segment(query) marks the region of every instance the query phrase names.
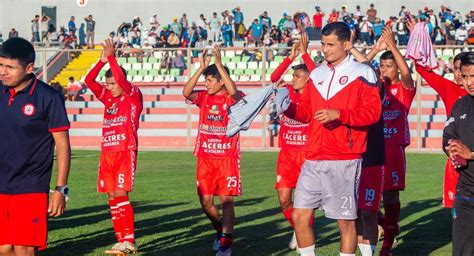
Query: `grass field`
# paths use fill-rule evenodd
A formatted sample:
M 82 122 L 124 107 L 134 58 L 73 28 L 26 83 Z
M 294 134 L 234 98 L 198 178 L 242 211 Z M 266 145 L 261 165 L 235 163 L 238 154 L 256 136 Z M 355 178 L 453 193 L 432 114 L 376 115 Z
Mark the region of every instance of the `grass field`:
M 136 234 L 140 249 L 140 255 L 213 255 L 211 247 L 214 234 L 208 221 L 202 213 L 197 199 L 195 185 L 195 159 L 191 152 L 141 152 L 139 156 L 135 190 L 131 196 L 136 215 Z M 401 229 L 394 255 L 451 255 L 451 221 L 449 211 L 441 207 L 442 180 L 445 157 L 440 154 L 408 154 L 407 190 L 401 194 L 402 207 L 401 214 Z M 71 193 L 67 211 L 61 218 L 49 220 L 49 248 L 39 255 L 101 255 L 103 251 L 115 243 L 106 197 L 96 192 L 97 167 L 100 153 L 93 151 L 74 151 L 69 182 Z M 297 255 L 287 249 L 287 243 L 291 235 L 292 231 L 280 212 L 274 187 L 276 152 L 243 152 L 241 169 L 244 195 L 236 200 L 236 212 L 237 220 L 233 250 L 234 255 Z M 322 255 L 338 255 L 338 234 L 334 222 L 324 218 L 318 210 L 314 229 L 317 234 L 317 254 Z

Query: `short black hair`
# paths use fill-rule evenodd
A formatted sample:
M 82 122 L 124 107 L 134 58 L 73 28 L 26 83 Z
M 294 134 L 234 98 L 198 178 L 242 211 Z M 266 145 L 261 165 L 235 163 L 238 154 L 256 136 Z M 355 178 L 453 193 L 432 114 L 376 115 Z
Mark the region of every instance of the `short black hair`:
M 74 80 L 74 78 L 75 77 L 71 76 L 70 75 L 69 80 Z
M 204 77 L 211 76 L 218 80 L 221 80 L 222 78 L 218 70 L 216 65 L 214 64 L 212 64 L 207 67 L 203 73 Z M 230 75 L 230 71 L 229 70 L 225 65 L 224 68 L 228 75 L 229 73 Z
M 19 37 L 11 38 L 5 41 L 0 47 L 0 57 L 9 59 L 13 59 L 17 60 L 22 66 L 26 68 L 30 64 L 34 64 L 35 60 L 35 51 L 33 45 L 28 41 Z
M 393 53 L 390 51 L 386 51 L 381 55 L 380 60 L 387 60 L 392 59 L 390 60 L 395 60 Z
M 108 69 L 105 74 L 105 77 L 108 78 L 113 77 L 112 70 L 110 69 Z M 125 77 L 126 75 L 127 77 L 127 73 L 126 70 L 122 67 L 120 67 Z
M 454 57 L 453 62 L 455 62 L 462 59 L 463 56 L 467 53 L 469 52 L 462 52 L 460 53 L 459 53 Z
M 462 68 L 464 66 L 474 65 L 474 52 L 465 52 L 461 59 L 461 63 L 460 67 Z
M 300 64 L 298 65 L 291 66 L 293 67 L 291 68 L 295 71 L 302 71 L 306 73 L 309 73 L 309 71 L 306 65 L 307 64 Z
M 336 35 L 339 41 L 346 42 L 344 41 L 349 41 L 351 36 L 351 31 L 348 25 L 344 22 L 334 22 L 328 24 L 323 28 L 322 33 L 323 36 L 328 36 L 332 34 Z

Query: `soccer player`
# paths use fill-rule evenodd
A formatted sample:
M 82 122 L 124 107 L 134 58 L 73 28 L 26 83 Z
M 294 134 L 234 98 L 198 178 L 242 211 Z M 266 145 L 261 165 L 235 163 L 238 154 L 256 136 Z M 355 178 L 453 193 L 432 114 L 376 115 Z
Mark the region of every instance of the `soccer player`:
M 460 74 L 460 66 L 461 58 L 465 53 L 463 52 L 456 55 L 453 60 L 453 64 L 454 68 L 453 72 L 454 76 L 454 81 L 450 81 L 419 65 L 416 65 L 416 70 L 429 85 L 437 92 L 444 104 L 447 117 L 449 117 L 452 108 L 454 104 L 458 99 L 467 94 L 466 90 L 462 86 L 462 80 Z M 448 159 L 447 160 L 445 166 L 445 170 L 443 192 L 443 205 L 447 208 L 451 208 L 453 204 L 456 191 L 456 186 L 459 174 L 458 173 Z M 412 32 L 416 23 L 413 17 L 411 16 L 408 23 L 408 27 Z M 422 44 L 420 45 L 424 46 L 427 44 Z
M 233 202 L 233 196 L 241 196 L 240 163 L 239 164 L 240 154 L 239 133 L 227 139 L 226 134 L 228 120 L 228 108 L 242 98 L 243 94 L 238 90 L 229 75 L 229 70 L 221 63 L 221 49 L 219 45 L 215 45 L 213 49 L 213 55 L 215 59 L 215 64 L 209 66 L 210 58 L 205 50 L 200 60 L 200 67 L 187 83 L 182 92 L 188 103 L 194 104 L 200 108 L 198 133 L 194 153 L 197 157 L 197 190 L 203 211 L 210 220 L 217 233 L 213 247 L 218 255 L 231 255 L 231 247 L 233 240 L 233 233 L 235 218 Z M 193 90 L 202 74 L 205 78 L 205 90 Z M 214 196 L 218 196 L 222 211 L 222 216 L 214 204 Z
M 398 49 L 390 28 L 384 28 L 382 32 L 382 37 L 368 55 L 368 59 L 372 60 L 375 55 L 386 49 L 389 49 L 380 56 L 380 79 L 384 87 L 385 93 L 385 99 L 383 108 L 385 149 L 384 182 L 383 189 L 383 200 L 385 212 L 384 227 L 384 239 L 380 255 L 390 255 L 394 240 L 399 231 L 399 227 L 398 223 L 400 214 L 399 192 L 405 189 L 405 176 L 406 172 L 405 149 L 410 143 L 410 136 L 407 115 L 408 117 L 410 107 L 416 92 L 415 84 L 412 78 L 410 70 L 404 58 Z
M 450 117 L 447 121 L 443 133 L 443 147 L 450 160 L 454 166 L 459 172 L 459 180 L 457 184 L 457 190 L 452 208 L 453 227 L 452 234 L 452 256 L 470 255 L 474 255 L 474 227 L 473 223 L 474 215 L 474 114 L 474 52 L 468 52 L 461 58 L 460 71 L 463 86 L 469 95 L 464 96 L 455 103 L 450 113 Z
M 143 98 L 139 88 L 126 80 L 126 71 L 118 65 L 114 55 L 115 49 L 112 40 L 108 39 L 104 42 L 102 55 L 99 61 L 87 75 L 85 79 L 86 84 L 94 94 L 105 106 L 102 133 L 102 140 L 97 189 L 101 193 L 107 193 L 117 243 L 105 253 L 117 254 L 124 253 L 133 253 L 137 251 L 134 234 L 134 212 L 128 196 L 133 189 L 137 157 L 139 118 L 143 108 Z M 107 62 L 110 64 L 110 69 L 105 73 L 106 81 L 105 87 L 94 80 Z
M 334 22 L 325 26 L 322 32 L 322 49 L 327 63 L 315 69 L 310 76 L 310 83 L 305 88 L 299 102 L 291 103 L 285 115 L 300 122 L 310 124 L 310 130 L 308 134 L 306 160 L 303 164 L 296 188 L 294 203 L 293 218 L 298 245 L 301 255 L 314 255 L 315 244 L 313 231 L 309 223 L 314 209 L 322 208 L 326 217 L 337 220 L 338 227 L 341 235 L 340 248 L 340 255 L 355 255 L 357 244 L 357 237 L 355 221 L 357 217 L 357 196 L 356 192 L 359 179 L 361 164 L 361 155 L 365 152 L 368 126 L 377 122 L 381 113 L 381 100 L 376 86 L 377 78 L 371 67 L 357 62 L 348 54 L 352 46 L 350 41 L 351 31 L 347 24 L 340 22 Z
M 22 38 L 11 38 L 4 42 L 0 50 L 0 117 L 1 121 L 0 130 L 2 137 L 0 145 L 0 255 L 35 255 L 35 249 L 42 250 L 46 248 L 47 240 L 47 213 L 51 217 L 57 217 L 63 214 L 66 205 L 65 198 L 68 193 L 67 183 L 70 163 L 69 123 L 62 95 L 50 86 L 35 77 L 34 73 L 35 51 L 31 43 Z M 57 169 L 56 186 L 53 193 L 48 196 L 53 164 L 55 146 L 56 147 Z
M 299 176 L 302 164 L 305 160 L 305 151 L 309 128 L 309 123 L 302 123 L 287 117 L 284 113 L 281 118 L 279 137 L 279 145 L 281 149 L 277 161 L 277 180 L 275 186 L 277 190 L 280 206 L 284 216 L 289 222 L 292 227 L 294 226 L 292 218 L 293 207 L 292 194 Z M 293 71 L 293 76 L 292 83 L 284 85 L 289 90 L 290 99 L 296 103 L 300 98 L 306 85 L 308 84 L 310 72 L 316 67 L 307 51 L 308 43 L 309 42 L 307 34 L 303 33 L 300 42 L 293 44 L 290 55 L 275 69 L 271 76 L 271 81 L 274 83 L 280 80 L 280 78 L 297 56 L 301 53 L 305 64 L 296 65 L 292 67 Z M 297 244 L 294 232 L 289 244 L 289 249 L 296 249 Z M 312 217 L 311 221 L 315 220 Z

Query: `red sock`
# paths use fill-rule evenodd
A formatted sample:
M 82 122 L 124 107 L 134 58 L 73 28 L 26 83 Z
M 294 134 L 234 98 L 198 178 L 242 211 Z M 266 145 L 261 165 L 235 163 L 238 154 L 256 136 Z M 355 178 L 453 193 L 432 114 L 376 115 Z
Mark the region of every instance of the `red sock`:
M 118 197 L 115 197 L 115 201 L 120 215 L 121 228 L 121 232 L 123 236 L 122 241 L 126 241 L 131 243 L 135 243 L 134 234 L 134 213 L 133 208 L 129 200 L 128 196 L 122 196 Z
M 292 219 L 292 217 L 293 207 L 291 207 L 283 211 L 283 213 L 284 217 L 288 220 L 291 226 L 294 227 L 294 223 Z
M 228 234 L 222 233 L 221 238 L 220 236 L 220 241 L 221 247 L 226 248 L 227 248 L 231 247 L 233 240 L 233 234 Z
M 122 238 L 122 236 L 120 224 L 120 217 L 117 206 L 116 205 L 115 199 L 109 199 L 109 206 L 111 211 L 112 221 L 113 226 L 116 238 L 118 242 L 121 242 Z
M 216 223 L 212 222 L 211 224 L 212 226 L 216 231 L 219 235 L 221 234 L 223 229 L 222 226 L 222 222 L 218 222 Z
M 382 248 L 389 249 L 390 251 L 393 245 L 394 241 L 394 240 L 399 230 L 398 222 L 400 214 L 400 203 L 398 203 L 394 204 L 384 205 L 385 210 L 384 231 L 384 239 Z
M 314 210 L 312 214 L 311 213 L 310 224 L 312 226 L 314 226 Z

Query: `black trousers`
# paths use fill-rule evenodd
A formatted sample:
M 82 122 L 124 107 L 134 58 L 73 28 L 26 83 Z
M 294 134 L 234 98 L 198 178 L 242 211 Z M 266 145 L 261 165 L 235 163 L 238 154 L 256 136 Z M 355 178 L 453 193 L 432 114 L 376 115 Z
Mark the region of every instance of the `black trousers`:
M 474 256 L 474 198 L 467 198 L 456 196 L 452 210 L 453 223 L 452 236 L 452 247 L 453 245 L 452 254 L 454 256 Z

